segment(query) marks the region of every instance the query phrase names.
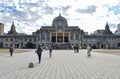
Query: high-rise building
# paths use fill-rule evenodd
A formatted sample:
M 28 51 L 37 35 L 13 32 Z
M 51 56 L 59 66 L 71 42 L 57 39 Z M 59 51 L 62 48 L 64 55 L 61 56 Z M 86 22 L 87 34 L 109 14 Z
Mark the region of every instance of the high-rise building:
M 1 37 L 4 33 L 4 24 L 2 23 L 0 23 L 0 35 Z
M 118 29 L 116 30 L 114 34 L 119 35 L 120 35 L 120 24 L 118 24 Z

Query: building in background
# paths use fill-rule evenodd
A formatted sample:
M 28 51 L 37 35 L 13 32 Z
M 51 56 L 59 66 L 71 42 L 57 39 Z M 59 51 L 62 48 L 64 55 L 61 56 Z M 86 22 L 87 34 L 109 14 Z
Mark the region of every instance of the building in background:
M 119 35 L 115 35 L 110 31 L 109 27 L 108 22 L 106 22 L 105 29 L 103 30 L 99 30 L 95 31 L 93 35 L 84 35 L 83 46 L 85 49 L 87 45 L 90 45 L 92 48 L 103 49 L 118 48 L 120 48 L 120 36 Z
M 114 34 L 116 35 L 120 35 L 120 24 L 118 24 L 118 28 L 115 32 Z
M 80 29 L 79 26 L 68 26 L 68 24 L 66 18 L 65 18 L 59 14 L 59 16 L 55 17 L 52 22 L 52 26 L 42 26 L 39 30 L 38 29 L 35 33 L 37 37 L 38 44 L 42 44 L 43 46 L 47 46 L 51 44 L 55 47 L 54 48 L 60 47 L 58 48 L 64 49 L 71 48 L 71 45 L 75 45 L 78 44 L 81 49 L 82 42 L 83 32 L 84 31 Z
M 12 23 L 10 31 L 7 34 L 0 36 L 0 47 L 2 47 L 7 48 L 12 46 L 16 48 L 26 48 L 31 45 L 33 46 L 29 48 L 35 47 L 34 48 L 40 44 L 41 45 L 44 47 L 48 46 L 48 45 L 52 44 L 54 48 L 58 48 L 58 47 L 62 49 L 68 49 L 72 47 L 74 45 L 79 45 L 79 48 L 86 48 L 88 44 L 89 45 L 93 48 L 100 49 L 120 48 L 120 34 L 119 36 L 120 28 L 120 23 L 118 26 L 118 31 L 117 29 L 116 34 L 114 34 L 110 31 L 108 22 L 106 22 L 105 29 L 101 30 L 98 29 L 98 30 L 93 33 L 95 34 L 88 35 L 88 33 L 80 29 L 79 26 L 68 26 L 67 19 L 62 16 L 59 14 L 58 16 L 54 18 L 52 22 L 52 26 L 41 26 L 41 28 L 36 31 L 31 34 L 33 35 L 29 35 L 17 33 L 14 23 L 14 22 Z
M 105 30 L 98 30 L 94 31 L 93 35 L 103 35 L 104 31 Z
M 4 35 L 3 34 L 3 39 L 1 39 L 3 44 L 2 44 L 4 48 L 14 47 L 15 48 L 34 48 L 36 45 L 36 36 L 32 35 L 27 35 L 23 33 L 19 33 L 17 32 L 13 21 L 11 27 L 10 31 L 8 31 L 8 33 Z M 31 47 L 27 47 L 28 43 L 30 46 Z
M 4 24 L 2 23 L 0 23 L 0 35 L 1 37 L 4 33 Z

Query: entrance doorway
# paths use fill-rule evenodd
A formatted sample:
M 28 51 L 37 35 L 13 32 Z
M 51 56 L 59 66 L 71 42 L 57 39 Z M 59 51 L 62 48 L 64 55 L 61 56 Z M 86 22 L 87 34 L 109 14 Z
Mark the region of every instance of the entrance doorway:
M 69 41 L 69 33 L 51 33 L 51 42 L 62 43 L 68 43 Z
M 63 41 L 63 33 L 57 33 L 57 41 L 58 43 L 62 43 Z
M 53 36 L 52 38 L 52 42 L 56 42 L 56 37 Z
M 69 33 L 64 33 L 64 42 L 69 42 Z
M 51 38 L 52 36 L 51 42 L 56 42 L 56 34 L 55 33 L 51 33 Z

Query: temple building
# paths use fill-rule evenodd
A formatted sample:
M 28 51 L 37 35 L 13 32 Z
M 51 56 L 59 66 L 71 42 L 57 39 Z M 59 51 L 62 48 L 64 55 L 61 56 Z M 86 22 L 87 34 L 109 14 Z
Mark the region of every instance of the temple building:
M 65 18 L 59 14 L 58 16 L 53 19 L 52 24 L 51 26 L 41 26 L 40 29 L 39 29 L 32 33 L 32 35 L 21 34 L 17 32 L 15 27 L 14 22 L 12 23 L 10 31 L 7 34 L 0 36 L 0 47 L 7 48 L 12 46 L 16 48 L 28 48 L 28 46 L 30 46 L 29 48 L 34 48 L 40 44 L 41 45 L 44 47 L 48 46 L 48 45 L 52 44 L 54 48 L 58 47 L 62 49 L 71 49 L 72 46 L 78 45 L 80 49 L 81 48 L 86 48 L 88 44 L 89 45 L 93 48 L 100 49 L 118 48 L 120 48 L 120 35 L 116 35 L 111 32 L 109 26 L 108 22 L 106 22 L 105 29 L 95 31 L 94 34 L 89 35 L 85 32 L 78 27 L 80 26 L 69 26 L 66 18 Z
M 42 26 L 39 31 L 38 29 L 34 34 L 36 34 L 37 38 L 39 44 L 46 45 L 53 44 L 53 46 L 58 45 L 62 48 L 62 47 L 64 48 L 68 48 L 72 45 L 79 44 L 80 48 L 82 44 L 83 30 L 82 30 L 77 26 L 68 26 L 67 20 L 63 17 L 60 15 L 55 18 L 54 19 L 52 22 L 52 26 Z

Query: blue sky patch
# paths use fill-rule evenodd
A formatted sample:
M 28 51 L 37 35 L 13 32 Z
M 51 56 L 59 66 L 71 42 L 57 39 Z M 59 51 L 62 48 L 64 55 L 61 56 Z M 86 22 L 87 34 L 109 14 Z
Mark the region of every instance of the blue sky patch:
M 110 12 L 111 11 L 114 11 L 115 15 L 116 15 L 120 14 L 120 5 L 116 5 L 118 6 L 113 6 L 108 8 Z

